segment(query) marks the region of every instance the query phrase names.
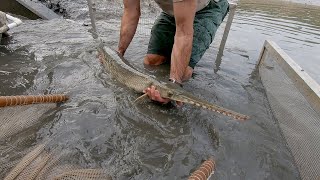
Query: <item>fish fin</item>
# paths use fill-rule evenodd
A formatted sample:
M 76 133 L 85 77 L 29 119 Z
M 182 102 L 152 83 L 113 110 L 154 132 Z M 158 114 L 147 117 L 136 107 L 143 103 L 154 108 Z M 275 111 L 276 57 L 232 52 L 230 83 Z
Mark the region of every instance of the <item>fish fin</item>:
M 134 103 L 138 103 L 145 99 L 147 97 L 147 93 L 146 93 L 142 95 L 137 98 L 134 102 Z

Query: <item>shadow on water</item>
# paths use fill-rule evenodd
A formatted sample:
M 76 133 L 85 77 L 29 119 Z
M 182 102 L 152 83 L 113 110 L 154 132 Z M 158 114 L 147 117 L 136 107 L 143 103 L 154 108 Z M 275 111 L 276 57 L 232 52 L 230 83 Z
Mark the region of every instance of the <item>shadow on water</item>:
M 309 21 L 307 13 L 295 18 L 294 14 L 273 10 L 268 6 L 252 3 L 252 1 L 242 0 L 235 18 L 219 69 L 216 73 L 213 71 L 218 40 L 221 36 L 221 28 L 217 34 L 216 40 L 196 67 L 194 76 L 184 87 L 193 94 L 216 104 L 250 115 L 252 120 L 241 123 L 220 115 L 187 105 L 179 109 L 168 106 L 161 106 L 147 101 L 139 104 L 133 104 L 134 99 L 140 95 L 117 83 L 98 63 L 96 45 L 88 31 L 91 27 L 83 26 L 83 22 L 89 21 L 87 15 L 76 16 L 86 18 L 80 22 L 68 20 L 28 21 L 12 31 L 14 37 L 6 46 L 1 46 L 0 77 L 1 83 L 0 95 L 44 93 L 66 93 L 72 98 L 52 114 L 48 115 L 42 127 L 26 132 L 32 134 L 33 141 L 21 145 L 13 152 L 15 156 L 43 140 L 55 137 L 51 144 L 71 150 L 72 154 L 67 161 L 88 168 L 102 167 L 116 179 L 185 179 L 207 156 L 215 156 L 217 168 L 214 178 L 219 179 L 299 179 L 299 173 L 271 112 L 262 85 L 254 72 L 258 54 L 265 38 L 277 38 L 279 43 L 293 55 L 298 48 L 308 49 L 301 54 L 310 59 L 317 57 L 315 50 L 318 46 L 318 21 L 311 8 Z M 154 14 L 144 14 L 135 37 L 125 56 L 132 64 L 144 72 L 167 79 L 168 73 L 168 64 L 156 68 L 143 67 L 142 61 L 147 49 L 150 29 L 154 20 Z M 120 16 L 113 16 L 111 11 L 106 12 L 106 8 L 113 8 L 102 2 L 97 6 L 98 17 L 97 28 L 106 44 L 115 48 L 119 37 Z M 9 163 L 13 158 L 0 158 L 1 164 Z M 304 41 L 298 38 L 313 40 L 312 42 Z M 1 177 L 8 173 L 1 171 Z M 299 37 L 293 34 L 299 32 Z M 0 149 L 2 153 L 7 150 Z

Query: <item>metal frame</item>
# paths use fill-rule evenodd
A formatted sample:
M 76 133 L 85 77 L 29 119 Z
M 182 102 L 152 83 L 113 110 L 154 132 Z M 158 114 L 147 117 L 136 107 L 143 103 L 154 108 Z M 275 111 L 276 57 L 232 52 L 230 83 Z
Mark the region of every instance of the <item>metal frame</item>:
M 228 17 L 224 31 L 222 39 L 220 45 L 218 54 L 217 58 L 220 56 L 218 55 L 222 56 L 223 54 L 223 53 L 225 46 L 230 30 L 234 17 L 237 6 L 237 4 L 235 3 L 230 3 L 229 6 L 229 13 Z
M 275 60 L 280 66 L 286 74 L 292 81 L 297 88 L 306 99 L 314 110 L 319 114 L 320 114 L 320 85 L 305 72 L 302 68 L 273 41 L 266 40 L 261 51 L 259 59 L 258 67 L 259 67 L 263 64 L 267 54 L 272 55 L 275 59 Z
M 228 17 L 224 31 L 223 36 L 221 40 L 218 53 L 216 58 L 214 72 L 216 73 L 219 69 L 220 64 L 221 64 L 223 53 L 225 46 L 230 30 L 234 17 L 237 6 L 237 4 L 235 3 L 229 3 L 229 13 Z

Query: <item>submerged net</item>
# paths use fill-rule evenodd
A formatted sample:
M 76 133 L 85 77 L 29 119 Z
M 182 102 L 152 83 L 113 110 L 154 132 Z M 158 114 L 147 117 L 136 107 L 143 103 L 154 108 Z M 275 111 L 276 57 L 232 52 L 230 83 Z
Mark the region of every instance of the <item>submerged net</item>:
M 21 155 L 16 161 L 12 161 L 6 164 L 5 163 L 1 164 L 2 170 L 7 170 L 8 172 L 5 177 L 1 177 L 5 180 L 24 180 L 26 179 L 31 180 L 35 179 L 40 180 L 52 179 L 57 180 L 70 180 L 68 179 L 77 180 L 110 180 L 113 178 L 108 174 L 108 170 L 105 168 L 86 168 L 79 164 L 74 162 L 70 157 L 75 157 L 76 152 L 66 147 L 53 146 L 51 142 L 53 138 L 45 141 L 41 144 L 38 144 L 33 147 L 26 153 Z M 189 178 L 190 180 L 193 179 L 204 180 L 210 177 L 214 173 L 215 167 L 215 161 L 211 158 L 203 163 Z M 2 151 L 2 155 L 7 157 L 11 153 L 8 151 L 6 152 Z
M 73 165 L 65 161 L 70 155 L 71 151 L 67 151 L 67 149 L 61 150 L 50 146 L 50 139 L 43 144 L 42 144 L 31 147 L 28 153 L 23 151 L 19 152 L 18 148 L 30 139 L 26 132 L 30 129 L 34 128 L 45 120 L 46 115 L 50 114 L 49 112 L 57 107 L 56 103 L 66 101 L 67 97 L 63 95 L 43 95 L 41 96 L 0 96 L 0 115 L 1 119 L 0 124 L 0 147 L 1 156 L 0 160 L 1 174 L 6 174 L 5 177 L 0 177 L 2 179 L 8 180 L 19 179 L 110 179 L 105 172 L 99 169 L 87 169 Z
M 264 63 L 260 66 L 259 71 L 263 85 L 264 85 L 269 102 L 274 115 L 277 120 L 289 147 L 294 157 L 302 179 L 320 179 L 320 115 L 315 111 L 295 85 L 294 83 L 283 70 L 275 60 L 274 56 L 266 50 L 264 54 Z
M 42 115 L 49 110 L 54 108 L 56 106 L 55 102 L 62 102 L 67 100 L 67 97 L 63 95 L 42 95 L 38 96 L 0 96 L 0 113 L 1 117 L 0 126 L 0 140 L 5 140 L 16 134 L 17 134 L 36 124 L 40 121 Z M 44 103 L 42 104 L 35 104 L 37 103 Z M 18 106 L 23 105 L 25 106 Z
M 0 108 L 0 114 L 1 118 L 0 125 L 0 140 L 5 140 L 27 129 L 40 122 L 41 116 L 49 110 L 56 107 L 56 104 L 51 103 L 49 104 L 37 104 L 22 106 L 6 107 Z
M 39 102 L 32 101 L 31 103 L 44 103 L 47 97 L 49 102 L 42 104 L 35 104 L 23 105 L 26 101 L 14 101 L 14 99 L 19 99 L 20 96 L 11 96 L 0 97 L 0 100 L 10 100 L 7 102 L 15 102 L 10 104 L 5 101 L 3 104 L 9 105 L 4 107 L 0 107 L 0 115 L 1 119 L 0 124 L 0 143 L 2 144 L 0 149 L 2 157 L 0 159 L 1 174 L 5 173 L 5 176 L 0 178 L 6 180 L 22 179 L 20 180 L 31 179 L 93 179 L 97 180 L 102 179 L 107 180 L 111 178 L 103 169 L 85 168 L 68 161 L 74 152 L 66 148 L 60 149 L 57 147 L 51 147 L 50 143 L 52 139 L 48 140 L 43 143 L 30 148 L 29 152 L 14 153 L 18 148 L 20 143 L 21 145 L 28 140 L 28 136 L 24 137 L 24 133 L 30 128 L 33 128 L 44 120 L 44 115 L 56 108 L 57 104 L 51 102 L 58 102 L 66 100 L 66 98 L 61 96 L 49 96 L 24 96 L 35 100 L 39 100 Z M 18 102 L 23 102 L 21 106 L 12 106 Z
M 98 180 L 102 179 L 107 180 L 112 178 L 102 169 L 86 169 L 72 164 L 65 161 L 71 153 L 71 151 L 63 150 L 51 149 L 47 148 L 46 144 L 40 144 L 22 158 L 20 162 L 16 164 L 14 168 L 8 173 L 4 180 L 23 179 L 58 179 L 62 180 L 71 179 L 93 179 Z

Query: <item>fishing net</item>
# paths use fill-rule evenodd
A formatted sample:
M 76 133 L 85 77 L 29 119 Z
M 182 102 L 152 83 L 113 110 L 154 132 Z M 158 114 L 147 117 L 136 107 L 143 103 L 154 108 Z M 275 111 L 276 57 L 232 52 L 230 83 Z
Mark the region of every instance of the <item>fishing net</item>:
M 58 150 L 54 148 L 51 149 L 45 144 L 38 145 L 21 159 L 21 161 L 16 164 L 7 175 L 4 179 L 6 180 L 21 179 L 83 179 L 93 179 L 97 180 L 101 179 L 107 180 L 112 178 L 104 172 L 106 171 L 100 169 L 86 169 L 72 164 L 66 161 L 73 151 L 63 150 Z
M 52 109 L 57 105 L 53 104 L 38 104 L 34 105 L 30 105 L 14 107 L 9 107 L 1 108 L 0 111 L 1 118 L 0 127 L 0 139 L 6 139 L 30 127 L 31 127 L 38 122 L 42 115 L 50 109 Z
M 26 132 L 30 128 L 34 128 L 45 119 L 45 114 L 46 114 L 57 107 L 57 103 L 62 102 L 68 99 L 65 95 L 43 95 L 41 96 L 0 96 L 0 115 L 1 119 L 0 124 L 0 147 L 1 156 L 0 160 L 1 174 L 4 172 L 8 172 L 2 179 L 8 180 L 19 179 L 112 179 L 101 169 L 83 168 L 67 161 L 74 152 L 67 149 L 69 148 L 60 149 L 50 146 L 50 140 L 44 141 L 44 143 L 32 147 L 26 152 L 15 153 L 20 145 L 29 140 Z
M 64 101 L 67 98 L 59 97 L 55 98 L 49 95 L 48 98 L 43 98 L 43 95 L 28 99 L 33 99 L 30 105 L 24 105 L 27 101 L 28 96 L 1 97 L 0 98 L 0 105 L 5 107 L 0 107 L 0 114 L 1 118 L 0 125 L 0 144 L 4 145 L 0 147 L 1 156 L 0 161 L 0 174 L 5 174 L 5 176 L 0 178 L 5 180 L 44 179 L 56 179 L 65 180 L 69 179 L 78 180 L 90 179 L 95 180 L 108 180 L 112 179 L 107 170 L 100 168 L 86 168 L 73 161 L 70 157 L 77 157 L 77 152 L 67 148 L 68 147 L 51 144 L 51 141 L 57 137 L 55 136 L 51 137 L 51 138 L 31 147 L 27 151 L 18 153 L 15 152 L 24 141 L 27 141 L 28 137 L 20 135 L 29 128 L 33 127 L 44 119 L 44 114 L 58 106 L 54 102 Z M 195 179 L 195 177 L 201 177 L 199 179 L 205 179 L 213 174 L 215 164 L 213 158 L 204 162 L 199 169 L 194 172 L 190 179 Z M 32 104 L 34 103 L 46 103 L 44 104 Z M 19 137 L 14 138 L 15 134 Z M 20 100 L 23 97 L 26 99 Z M 2 100 L 6 100 L 4 103 Z
M 0 96 L 0 114 L 1 118 L 0 125 L 0 140 L 5 140 L 15 135 L 36 124 L 40 121 L 42 115 L 49 110 L 54 108 L 56 106 L 55 102 L 62 102 L 68 99 L 63 95 L 47 95 L 43 96 L 39 96 Z M 41 104 L 35 104 L 37 103 L 43 103 Z
M 320 116 L 317 112 L 318 110 L 308 102 L 305 96 L 307 94 L 300 92 L 295 82 L 295 78 L 290 77 L 291 74 L 287 75 L 276 60 L 282 58 L 278 56 L 273 52 L 269 51 L 266 49 L 263 54 L 263 62 L 259 67 L 259 72 L 263 84 L 265 88 L 268 99 L 275 118 L 277 119 L 280 127 L 290 149 L 295 159 L 296 164 L 299 169 L 300 173 L 302 179 L 320 179 L 320 174 Z M 318 87 L 318 93 L 320 90 Z

